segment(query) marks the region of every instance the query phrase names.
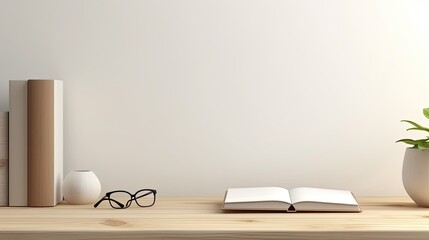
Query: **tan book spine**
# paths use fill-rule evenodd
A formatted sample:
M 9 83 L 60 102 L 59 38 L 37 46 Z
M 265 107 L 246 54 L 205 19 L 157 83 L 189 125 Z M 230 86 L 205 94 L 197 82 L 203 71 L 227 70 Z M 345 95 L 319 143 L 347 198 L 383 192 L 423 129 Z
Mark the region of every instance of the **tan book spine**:
M 8 193 L 8 137 L 8 130 L 9 126 L 8 121 L 9 117 L 7 112 L 0 112 L 0 206 L 8 206 L 8 202 L 9 198 Z
M 27 80 L 9 80 L 9 106 L 10 110 L 9 115 L 9 206 L 27 206 Z
M 28 206 L 54 206 L 60 202 L 62 194 L 61 190 L 62 180 L 62 86 L 62 82 L 57 80 L 29 80 L 28 83 Z

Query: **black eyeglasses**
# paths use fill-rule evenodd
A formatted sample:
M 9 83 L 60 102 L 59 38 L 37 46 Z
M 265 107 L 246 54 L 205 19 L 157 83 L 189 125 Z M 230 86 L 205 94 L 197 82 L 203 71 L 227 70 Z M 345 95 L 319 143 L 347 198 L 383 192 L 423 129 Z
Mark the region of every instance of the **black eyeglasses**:
M 138 206 L 143 207 L 150 207 L 155 204 L 156 196 L 157 191 L 153 189 L 143 189 L 138 191 L 134 194 L 132 194 L 127 191 L 122 190 L 107 192 L 105 196 L 98 201 L 94 206 L 95 209 L 102 201 L 108 200 L 112 208 L 119 209 L 124 209 L 129 207 L 134 200 Z

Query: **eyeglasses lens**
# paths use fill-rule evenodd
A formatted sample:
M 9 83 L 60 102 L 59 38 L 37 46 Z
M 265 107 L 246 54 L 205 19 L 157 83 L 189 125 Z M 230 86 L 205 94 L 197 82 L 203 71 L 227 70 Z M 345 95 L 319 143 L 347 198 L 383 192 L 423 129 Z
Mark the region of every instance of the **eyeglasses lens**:
M 131 200 L 131 195 L 125 192 L 114 192 L 112 193 L 111 193 L 109 202 L 112 207 L 118 209 L 125 208 L 129 207 L 129 206 L 131 203 L 130 198 Z
M 153 205 L 155 201 L 155 196 L 153 192 L 148 190 L 143 190 L 136 193 L 136 201 L 139 206 L 144 207 L 148 207 Z

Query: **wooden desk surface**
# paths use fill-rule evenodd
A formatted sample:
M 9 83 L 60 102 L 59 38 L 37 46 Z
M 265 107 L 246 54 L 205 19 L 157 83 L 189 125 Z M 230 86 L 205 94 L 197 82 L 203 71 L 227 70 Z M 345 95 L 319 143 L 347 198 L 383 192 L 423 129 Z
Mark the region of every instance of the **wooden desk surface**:
M 156 205 L 150 208 L 143 208 L 133 207 L 123 210 L 115 210 L 110 208 L 107 203 L 100 208 L 95 209 L 90 205 L 68 205 L 62 204 L 52 208 L 32 208 L 12 207 L 0 208 L 0 239 L 24 239 L 28 238 L 49 239 L 164 239 L 168 238 L 185 239 L 336 239 L 429 239 L 429 208 L 419 208 L 408 198 L 357 198 L 364 212 L 360 213 L 226 213 L 220 210 L 222 198 L 172 198 L 160 196 L 157 201 Z

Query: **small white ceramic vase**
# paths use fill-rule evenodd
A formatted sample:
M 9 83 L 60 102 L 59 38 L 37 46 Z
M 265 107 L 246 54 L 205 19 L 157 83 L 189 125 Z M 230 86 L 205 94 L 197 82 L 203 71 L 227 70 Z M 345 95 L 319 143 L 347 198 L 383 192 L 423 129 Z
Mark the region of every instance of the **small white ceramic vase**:
M 99 180 L 93 172 L 89 170 L 76 170 L 69 173 L 66 177 L 63 184 L 63 190 L 64 198 L 68 204 L 89 204 L 93 203 L 98 200 L 101 190 L 101 185 Z
M 416 204 L 422 207 L 429 207 L 429 150 L 422 151 L 422 150 L 410 148 L 407 148 L 405 153 L 403 165 L 402 176 L 403 184 L 406 191 Z

